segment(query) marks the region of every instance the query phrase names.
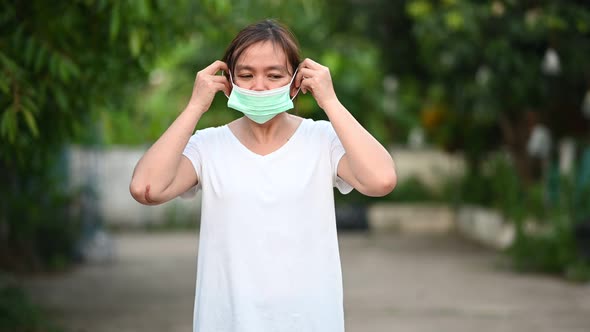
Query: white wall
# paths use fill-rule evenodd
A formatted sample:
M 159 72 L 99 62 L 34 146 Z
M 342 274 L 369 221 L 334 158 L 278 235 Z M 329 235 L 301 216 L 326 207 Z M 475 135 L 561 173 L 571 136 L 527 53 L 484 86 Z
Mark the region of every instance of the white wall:
M 107 224 L 123 226 L 136 226 L 148 224 L 160 224 L 164 222 L 193 220 L 198 223 L 200 212 L 200 194 L 188 199 L 178 198 L 164 204 L 156 206 L 144 206 L 135 201 L 130 194 L 129 185 L 134 167 L 144 152 L 142 148 L 111 147 L 107 150 L 96 150 L 72 146 L 69 151 L 69 163 L 70 187 L 75 190 L 81 186 L 88 185 L 96 190 L 98 200 L 97 203 L 100 215 Z
M 398 183 L 409 177 L 416 177 L 422 181 L 425 185 L 435 189 L 439 188 L 449 176 L 455 176 L 463 174 L 465 168 L 465 164 L 461 155 L 452 155 L 440 150 L 430 148 L 416 149 L 409 149 L 405 147 L 394 147 L 389 150 L 395 162 L 398 178 Z

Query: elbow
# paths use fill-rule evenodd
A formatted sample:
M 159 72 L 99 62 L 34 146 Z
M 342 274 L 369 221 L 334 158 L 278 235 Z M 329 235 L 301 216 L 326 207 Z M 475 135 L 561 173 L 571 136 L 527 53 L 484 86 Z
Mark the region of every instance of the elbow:
M 383 177 L 380 184 L 380 195 L 378 196 L 385 196 L 391 193 L 394 189 L 397 183 L 397 177 L 395 173 L 395 171 L 391 172 L 391 173 L 384 176 Z
M 145 204 L 144 202 L 146 186 L 137 182 L 132 180 L 129 186 L 130 193 L 133 198 L 140 203 Z
M 129 187 L 130 193 L 133 198 L 138 202 L 145 205 L 151 205 L 158 204 L 151 198 L 150 191 L 150 185 L 148 184 L 141 183 L 132 180 Z
M 388 159 L 392 162 L 389 165 L 382 167 L 376 169 L 376 173 L 373 179 L 375 179 L 373 189 L 374 191 L 372 196 L 377 197 L 382 197 L 388 195 L 393 191 L 397 184 L 397 174 L 395 165 L 392 159 Z
M 397 183 L 397 176 L 394 170 L 380 175 L 377 180 L 373 186 L 372 191 L 370 196 L 376 197 L 380 197 L 385 196 L 391 193 L 395 187 Z

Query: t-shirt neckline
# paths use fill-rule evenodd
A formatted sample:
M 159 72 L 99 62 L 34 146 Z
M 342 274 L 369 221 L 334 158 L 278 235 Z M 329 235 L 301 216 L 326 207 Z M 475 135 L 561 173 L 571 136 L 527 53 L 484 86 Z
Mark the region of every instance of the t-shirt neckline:
M 231 130 L 228 125 L 224 125 L 226 131 L 231 138 L 239 147 L 243 151 L 247 154 L 254 156 L 256 158 L 263 159 L 267 159 L 279 154 L 288 149 L 289 146 L 293 144 L 293 142 L 298 136 L 301 131 L 304 124 L 308 119 L 304 118 L 291 136 L 285 143 L 275 150 L 265 155 L 262 155 L 254 152 L 244 145 L 235 135 Z

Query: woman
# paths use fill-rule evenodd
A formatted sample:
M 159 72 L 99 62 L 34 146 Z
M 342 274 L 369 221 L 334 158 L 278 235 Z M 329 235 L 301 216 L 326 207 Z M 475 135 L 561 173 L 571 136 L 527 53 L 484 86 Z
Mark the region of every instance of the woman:
M 339 101 L 335 93 L 328 69 L 308 58 L 300 62 L 296 40 L 289 30 L 271 19 L 244 28 L 231 43 L 221 61 L 216 61 L 197 74 L 192 95 L 187 107 L 138 162 L 130 186 L 133 197 L 142 204 L 160 204 L 174 198 L 195 186 L 202 191 L 202 209 L 193 331 L 282 331 L 344 331 L 342 281 L 335 220 L 333 186 L 346 194 L 354 188 L 365 195 L 380 196 L 388 194 L 397 183 L 392 156 L 353 117 Z M 199 120 L 208 109 L 216 93 L 222 91 L 229 98 L 228 106 L 244 113 L 242 117 L 224 126 L 193 131 Z M 291 101 L 300 92 L 311 93 L 330 121 L 314 121 L 285 113 L 294 106 Z

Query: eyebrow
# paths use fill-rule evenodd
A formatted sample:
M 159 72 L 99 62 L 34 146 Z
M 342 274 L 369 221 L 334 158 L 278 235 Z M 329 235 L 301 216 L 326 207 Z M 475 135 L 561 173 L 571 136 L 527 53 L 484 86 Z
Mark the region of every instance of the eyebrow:
M 283 71 L 288 73 L 288 71 L 286 67 L 282 65 L 276 65 L 274 66 L 269 66 L 264 68 L 265 71 L 272 70 L 276 70 Z M 237 65 L 236 67 L 236 71 L 243 70 L 248 70 L 252 71 L 255 69 L 251 66 L 245 65 Z

